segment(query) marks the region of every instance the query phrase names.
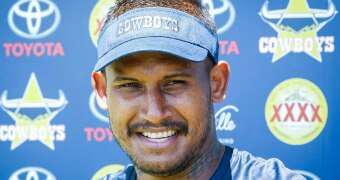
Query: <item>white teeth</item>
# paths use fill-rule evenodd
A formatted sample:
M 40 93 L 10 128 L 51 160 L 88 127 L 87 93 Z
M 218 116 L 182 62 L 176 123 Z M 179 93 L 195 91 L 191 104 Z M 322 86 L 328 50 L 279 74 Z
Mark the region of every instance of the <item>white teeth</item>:
M 171 136 L 175 134 L 177 132 L 174 130 L 169 130 L 167 131 L 155 133 L 147 132 L 142 132 L 142 135 L 148 137 L 148 138 L 157 139 L 157 143 L 158 141 L 161 142 L 162 142 L 166 140 L 166 138 Z
M 152 138 L 157 138 L 157 135 L 159 135 L 155 133 L 151 133 L 150 136 Z

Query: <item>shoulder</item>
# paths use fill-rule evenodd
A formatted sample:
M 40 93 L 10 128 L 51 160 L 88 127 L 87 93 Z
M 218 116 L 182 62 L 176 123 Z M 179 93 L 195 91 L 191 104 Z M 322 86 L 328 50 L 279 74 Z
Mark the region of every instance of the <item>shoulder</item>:
M 130 165 L 127 165 L 124 169 L 117 172 L 108 174 L 105 176 L 99 179 L 102 180 L 127 180 L 131 179 L 131 175 L 132 177 L 135 172 L 134 167 L 132 164 L 128 164 Z
M 232 156 L 230 162 L 231 172 L 233 179 L 289 179 L 304 180 L 305 178 L 297 173 L 285 167 L 283 163 L 279 159 L 273 158 L 266 160 L 262 158 L 252 156 L 251 154 L 245 151 L 240 151 L 234 147 Z

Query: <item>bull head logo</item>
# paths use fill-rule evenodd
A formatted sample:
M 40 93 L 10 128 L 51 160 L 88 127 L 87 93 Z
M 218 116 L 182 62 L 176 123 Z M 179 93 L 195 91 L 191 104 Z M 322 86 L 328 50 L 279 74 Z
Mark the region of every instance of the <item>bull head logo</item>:
M 333 48 L 332 44 L 334 40 L 331 38 L 327 40 L 327 44 L 331 44 L 327 50 L 323 50 L 323 43 L 326 41 L 322 38 L 318 38 L 317 32 L 325 26 L 328 22 L 332 20 L 337 13 L 337 11 L 332 1 L 328 0 L 328 9 L 314 9 L 310 8 L 306 0 L 290 0 L 286 8 L 287 9 L 275 10 L 268 10 L 269 1 L 266 0 L 261 9 L 259 15 L 263 21 L 273 28 L 278 34 L 278 36 L 273 46 L 274 46 L 273 56 L 272 63 L 278 60 L 282 57 L 291 52 L 298 53 L 303 52 L 320 62 L 323 62 L 320 53 L 323 52 L 332 52 L 334 48 Z M 295 29 L 284 23 L 285 19 L 312 19 L 313 23 L 311 24 L 301 24 L 303 25 L 301 29 Z
M 314 22 L 317 24 L 319 24 L 316 19 L 319 18 L 324 18 L 328 19 L 334 17 L 334 16 L 337 12 L 333 3 L 331 0 L 328 0 L 328 8 L 327 10 L 315 9 L 310 9 L 308 3 L 304 0 L 290 0 L 287 9 L 281 10 L 275 10 L 269 11 L 268 8 L 268 0 L 263 4 L 263 5 L 259 14 L 262 18 L 269 19 L 278 19 L 280 23 L 283 19 L 294 18 L 313 18 Z
M 62 111 L 68 102 L 65 97 L 64 93 L 60 89 L 59 94 L 59 99 L 44 98 L 42 94 L 37 80 L 34 73 L 32 73 L 29 81 L 26 87 L 24 94 L 22 98 L 12 99 L 8 100 L 7 95 L 8 93 L 6 89 L 2 94 L 0 98 L 0 107 L 16 122 L 15 126 L 18 130 L 16 132 L 12 141 L 11 150 L 13 150 L 23 143 L 28 140 L 35 141 L 37 140 L 40 141 L 54 151 L 54 134 L 52 129 L 50 123 L 57 114 Z M 36 117 L 32 119 L 26 115 L 19 112 L 23 108 L 42 108 L 46 110 L 46 113 L 41 114 Z M 40 129 L 43 135 L 38 137 L 34 136 L 29 129 Z M 55 109 L 57 110 L 51 110 L 51 108 Z M 9 109 L 15 109 L 14 111 Z

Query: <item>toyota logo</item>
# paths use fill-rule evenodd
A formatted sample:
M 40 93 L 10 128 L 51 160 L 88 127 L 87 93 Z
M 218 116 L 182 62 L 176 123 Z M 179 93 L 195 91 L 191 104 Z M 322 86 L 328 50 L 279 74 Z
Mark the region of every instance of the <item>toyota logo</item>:
M 217 32 L 219 34 L 221 34 L 227 31 L 233 24 L 235 20 L 236 15 L 234 6 L 233 5 L 229 0 L 218 0 L 222 3 L 221 7 L 215 7 L 213 0 L 202 0 L 202 4 L 207 7 L 208 10 L 210 15 L 212 18 L 214 20 L 216 16 L 223 15 L 223 17 L 228 17 L 228 16 L 225 15 L 225 13 L 229 13 L 229 17 L 230 18 L 224 18 L 222 19 L 226 19 L 224 23 L 221 27 L 218 27 Z
M 60 22 L 61 16 L 58 7 L 52 2 L 48 0 L 20 0 L 12 6 L 9 12 L 8 17 L 8 23 L 13 32 L 17 34 L 18 36 L 29 39 L 34 39 L 43 38 L 49 35 L 54 32 L 57 28 Z M 47 27 L 47 17 L 54 17 L 53 23 L 46 28 L 42 28 L 43 23 Z M 26 27 L 24 27 L 17 21 L 21 21 L 26 23 Z
M 41 179 L 52 180 L 56 180 L 56 178 L 52 173 L 45 169 L 38 167 L 24 167 L 26 168 L 22 168 L 16 171 L 10 176 L 9 180 L 18 180 L 22 178 L 29 180 L 37 180 Z

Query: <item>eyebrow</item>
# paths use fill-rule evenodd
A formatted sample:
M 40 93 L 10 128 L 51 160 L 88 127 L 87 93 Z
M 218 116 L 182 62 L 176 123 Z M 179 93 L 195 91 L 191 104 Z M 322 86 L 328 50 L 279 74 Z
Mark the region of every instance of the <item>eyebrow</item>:
M 191 77 L 193 76 L 187 73 L 172 73 L 174 74 L 167 75 L 162 78 L 165 79 L 180 77 Z
M 167 79 L 179 77 L 189 77 L 189 78 L 193 76 L 187 73 L 172 73 L 174 74 L 166 75 L 162 78 L 165 79 Z M 125 81 L 139 81 L 139 80 L 135 78 L 122 76 L 119 76 L 117 77 L 111 82 L 116 83 L 117 83 Z
M 134 78 L 128 77 L 117 77 L 111 82 L 118 83 L 116 82 L 129 81 L 137 81 L 139 80 Z

